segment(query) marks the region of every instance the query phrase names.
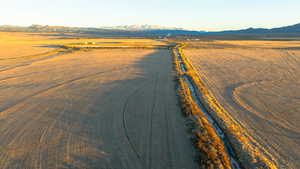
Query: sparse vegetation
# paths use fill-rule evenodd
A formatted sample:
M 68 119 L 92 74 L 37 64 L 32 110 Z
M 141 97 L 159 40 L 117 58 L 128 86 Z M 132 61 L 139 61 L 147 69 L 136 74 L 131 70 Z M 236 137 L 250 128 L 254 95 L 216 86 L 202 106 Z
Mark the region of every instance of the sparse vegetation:
M 106 38 L 94 38 L 82 37 L 78 38 L 76 35 L 70 34 L 67 37 L 65 34 L 45 33 L 32 33 L 10 32 L 0 32 L 0 48 L 1 52 L 0 55 L 0 59 L 19 58 L 30 58 L 31 56 L 42 55 L 46 54 L 64 46 L 68 48 L 80 48 L 83 46 L 99 46 L 104 47 L 106 46 L 110 48 L 112 47 L 114 48 L 118 47 L 123 48 L 124 46 L 128 46 L 131 48 L 166 48 L 167 44 L 165 42 L 148 39 L 139 38 L 125 39 L 120 38 L 116 39 Z M 86 41 L 90 44 L 85 44 Z M 75 38 L 69 38 L 73 36 Z
M 89 43 L 74 44 L 70 44 L 64 45 L 65 48 L 69 48 L 86 49 L 125 49 L 123 48 L 130 49 L 154 49 L 152 48 L 160 49 L 164 49 L 172 47 L 171 45 L 165 44 L 156 44 L 152 42 L 153 43 L 144 43 L 130 42 L 112 43 L 101 44 L 100 42 L 99 44 L 92 42 L 87 42 Z
M 229 139 L 232 143 L 238 155 L 239 159 L 246 168 L 269 168 L 276 169 L 275 160 L 270 154 L 263 153 L 255 146 L 259 145 L 242 127 L 233 120 L 231 118 L 228 112 L 221 106 L 201 80 L 199 75 L 197 71 L 193 67 L 190 63 L 185 56 L 183 52 L 183 47 L 181 46 L 178 50 L 182 56 L 182 60 L 185 64 L 187 71 L 186 73 L 196 84 L 206 107 L 211 113 L 220 125 L 225 132 Z M 193 102 L 189 101 L 184 101 L 183 105 L 185 112 L 199 111 L 193 104 Z M 190 100 L 188 94 L 181 91 L 183 100 Z M 205 126 L 204 129 L 206 132 L 211 131 L 209 127 Z M 202 138 L 198 136 L 202 133 L 197 133 L 199 140 L 199 144 L 201 144 Z M 200 148 L 205 152 L 207 149 L 202 145 Z M 183 90 L 187 90 L 184 84 L 180 83 L 183 88 Z M 209 156 L 206 154 L 208 157 L 216 157 L 216 155 L 213 156 L 211 151 Z M 203 126 L 203 120 L 197 125 Z M 214 134 L 208 135 L 213 138 L 214 140 Z M 224 150 L 222 149 L 216 149 L 219 150 Z M 208 139 L 204 137 L 203 139 Z
M 190 76 L 191 75 L 190 68 L 186 69 L 189 70 L 185 73 L 180 70 L 180 66 L 177 59 L 177 49 L 178 49 L 180 54 L 182 54 L 180 46 L 179 48 L 174 49 L 174 64 L 176 69 L 178 73 L 178 77 L 179 87 L 178 89 L 181 100 L 181 105 L 184 112 L 193 120 L 194 126 L 193 130 L 195 135 L 195 145 L 199 150 L 200 157 L 199 158 L 200 163 L 203 168 L 215 169 L 216 168 L 220 169 L 223 168 L 231 168 L 229 158 L 225 150 L 225 146 L 219 137 L 216 133 L 211 123 L 209 123 L 204 114 L 198 107 L 196 103 L 193 100 L 189 90 L 190 90 L 186 83 L 184 82 L 183 75 L 186 74 Z
M 137 74 L 128 74 L 128 83 L 135 82 L 135 79 L 145 81 L 140 76 L 149 76 L 144 72 L 140 72 L 143 67 L 148 64 L 148 61 L 144 61 L 135 67 L 139 60 L 146 58 L 155 61 L 151 70 L 160 62 L 158 58 L 162 59 L 171 66 L 168 59 L 169 53 L 167 50 L 160 50 L 174 47 L 175 41 L 171 43 L 163 41 L 157 41 L 149 39 L 90 39 L 86 38 L 72 39 L 54 39 L 51 34 L 42 34 L 10 33 L 0 33 L 1 36 L 0 41 L 2 52 L 0 58 L 0 69 L 3 86 L 8 86 L 1 89 L 6 96 L 2 98 L 2 103 L 10 99 L 11 103 L 19 96 L 21 100 L 32 90 L 33 93 L 45 90 L 44 84 L 52 84 L 52 78 L 48 78 L 47 72 L 53 72 L 55 83 L 73 82 L 73 79 L 80 79 L 80 73 L 83 78 L 100 74 L 103 72 L 110 74 L 106 79 L 101 79 L 109 84 L 112 79 L 127 80 L 122 71 L 127 69 L 133 72 L 137 71 Z M 279 48 L 289 51 L 292 43 L 294 49 L 300 46 L 297 42 L 281 42 L 271 43 L 267 42 L 209 41 L 202 42 L 189 42 L 183 43 L 174 48 L 174 64 L 178 74 L 177 78 L 179 86 L 178 91 L 180 97 L 182 110 L 190 120 L 190 125 L 193 132 L 193 141 L 199 155 L 198 159 L 202 168 L 215 169 L 230 168 L 231 164 L 230 157 L 226 151 L 226 146 L 215 130 L 214 126 L 209 122 L 204 113 L 193 100 L 188 86 L 182 76 L 187 76 L 195 83 L 198 93 L 206 108 L 214 118 L 225 133 L 239 159 L 245 168 L 268 168 L 273 169 L 278 168 L 277 159 L 262 146 L 244 127 L 240 122 L 233 118 L 228 110 L 221 105 L 220 101 L 216 99 L 206 82 L 209 77 L 204 74 L 199 74 L 199 71 L 194 68 L 189 59 L 185 54 L 190 50 L 216 51 L 217 50 L 240 50 L 244 51 L 267 49 L 272 51 Z M 245 88 L 241 87 L 234 89 L 232 96 L 238 104 L 248 109 L 252 108 L 243 102 L 241 98 Z M 182 56 L 182 60 L 187 71 L 183 73 L 180 69 L 180 64 L 177 58 L 177 51 Z M 286 52 L 293 56 L 294 62 L 298 62 L 296 55 L 298 51 Z M 39 84 L 31 89 L 26 87 L 33 84 Z M 266 57 L 256 58 L 266 62 Z M 296 75 L 291 75 L 295 82 L 297 81 Z M 297 70 L 297 66 L 292 65 L 293 71 Z M 14 89 L 6 90 L 12 86 L 18 86 Z M 114 71 L 117 71 L 118 77 L 114 77 Z M 24 87 L 18 87 L 19 83 L 23 83 Z M 155 70 L 151 76 L 155 78 Z M 99 48 L 101 52 L 92 49 Z M 235 59 L 229 56 L 225 59 Z M 46 59 L 51 58 L 49 62 L 42 59 Z M 94 86 L 100 86 L 97 81 Z M 25 88 L 28 92 L 22 93 Z M 16 92 L 21 94 L 16 97 Z M 139 151 L 137 156 L 142 156 Z M 220 57 L 217 54 L 213 57 Z M 275 64 L 276 59 L 272 58 Z M 115 65 L 116 69 L 110 65 Z M 3 115 L 8 115 L 5 111 Z M 99 67 L 104 70 L 101 72 Z M 17 111 L 22 112 L 21 108 Z M 93 78 L 88 79 L 93 81 Z M 70 53 L 76 51 L 76 53 Z

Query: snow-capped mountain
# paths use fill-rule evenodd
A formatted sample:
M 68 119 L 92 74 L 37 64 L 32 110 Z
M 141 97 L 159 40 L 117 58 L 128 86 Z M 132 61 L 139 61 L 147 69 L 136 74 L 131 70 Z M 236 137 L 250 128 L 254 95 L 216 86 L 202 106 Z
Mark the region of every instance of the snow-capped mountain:
M 155 25 L 150 25 L 146 24 L 144 25 L 127 25 L 115 26 L 105 27 L 101 27 L 99 28 L 106 29 L 123 30 L 132 31 L 136 31 L 153 30 L 185 30 L 181 28 L 171 27 L 170 27 Z

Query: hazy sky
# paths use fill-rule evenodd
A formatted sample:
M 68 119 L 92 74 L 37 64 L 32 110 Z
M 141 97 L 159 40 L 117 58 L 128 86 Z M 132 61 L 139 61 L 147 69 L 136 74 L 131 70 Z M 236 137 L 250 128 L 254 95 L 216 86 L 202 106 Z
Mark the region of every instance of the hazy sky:
M 0 5 L 0 25 L 10 24 L 15 25 L 29 25 L 33 24 L 54 25 L 94 27 L 139 24 L 151 24 L 156 25 L 180 27 L 189 29 L 208 30 L 237 29 L 251 27 L 265 27 L 267 28 L 300 23 L 300 0 L 128 0 L 124 1 L 118 0 L 1 0 Z

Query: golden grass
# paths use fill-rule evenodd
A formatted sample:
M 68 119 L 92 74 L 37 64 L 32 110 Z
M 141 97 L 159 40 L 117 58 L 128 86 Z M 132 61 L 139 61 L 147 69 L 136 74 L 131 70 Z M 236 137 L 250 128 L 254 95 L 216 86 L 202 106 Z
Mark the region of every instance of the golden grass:
M 185 56 L 182 50 L 182 46 L 178 49 L 182 56 L 182 60 L 185 64 L 187 70 L 187 74 L 194 82 L 197 86 L 203 100 L 205 101 L 204 104 L 220 125 L 220 126 L 225 132 L 233 146 L 242 164 L 247 168 L 268 168 L 273 169 L 278 168 L 275 163 L 276 163 L 273 157 L 269 154 L 265 152 L 263 153 L 255 146 L 259 145 L 241 126 L 231 119 L 230 114 L 222 107 L 204 84 L 197 71 L 193 67 Z
M 31 37 L 27 37 L 23 35 L 18 33 L 17 35 L 15 34 L 8 33 L 8 34 L 0 32 L 0 51 L 1 51 L 0 55 L 0 59 L 7 58 L 12 58 L 28 56 L 47 52 L 54 50 L 51 48 L 39 47 L 44 43 L 42 42 L 36 42 L 36 40 L 35 39 Z
M 192 48 L 211 49 L 223 49 L 242 48 L 252 48 L 250 49 L 257 48 L 269 49 L 276 48 L 300 48 L 300 41 L 266 41 L 244 40 L 236 40 L 232 41 L 220 40 L 211 40 L 209 41 L 190 41 L 184 42 L 185 44 L 185 48 Z
M 223 43 L 227 44 L 243 46 L 252 47 L 272 48 L 276 48 L 293 47 L 300 47 L 300 41 L 263 41 L 247 40 L 243 41 L 239 40 L 240 41 L 217 41 L 217 43 Z
M 15 57 L 1 58 L 0 56 L 0 61 L 3 60 L 24 60 L 31 59 L 39 57 L 50 56 L 48 55 L 53 55 L 57 54 L 61 52 L 66 52 L 71 50 L 57 49 L 55 49 L 47 52 L 41 53 L 30 55 L 25 56 Z
M 200 158 L 199 156 L 200 163 L 203 168 L 207 168 L 212 169 L 216 168 L 220 169 L 225 168 L 230 168 L 230 161 L 228 156 L 225 150 L 225 147 L 222 141 L 217 134 L 214 129 L 212 125 L 206 118 L 203 112 L 199 109 L 197 104 L 193 100 L 190 94 L 190 90 L 186 83 L 184 82 L 183 75 L 187 75 L 191 78 L 191 69 L 187 66 L 187 72 L 185 73 L 181 71 L 180 64 L 178 60 L 177 61 L 176 49 L 174 49 L 174 62 L 175 68 L 178 73 L 179 89 L 179 95 L 181 99 L 181 105 L 183 110 L 187 115 L 191 115 L 194 120 L 195 125 L 196 129 L 195 131 L 196 141 L 195 145 L 200 151 Z M 181 54 L 181 48 L 177 48 Z M 183 62 L 185 63 L 184 58 L 183 56 Z
M 0 79 L 18 76 L 17 78 L 11 78 L 1 82 L 0 94 L 1 109 L 9 107 L 0 113 L 1 124 L 1 132 L 2 142 L 8 143 L 1 146 L 0 167 L 13 168 L 19 166 L 23 168 L 70 168 L 90 168 L 112 166 L 116 163 L 115 160 L 110 161 L 111 157 L 118 152 L 113 152 L 108 149 L 102 149 L 103 146 L 115 146 L 112 143 L 103 141 L 101 137 L 109 141 L 115 138 L 105 131 L 110 130 L 110 120 L 101 119 L 103 113 L 112 112 L 119 109 L 113 101 L 121 101 L 117 104 L 123 105 L 124 99 L 120 99 L 120 95 L 124 94 L 124 98 L 127 98 L 128 90 L 134 91 L 137 85 L 144 85 L 146 78 L 154 78 L 159 70 L 151 70 L 150 74 L 145 74 L 145 70 L 137 64 L 146 57 L 150 55 L 158 55 L 168 59 L 169 53 L 162 50 L 158 53 L 155 49 L 143 50 L 128 49 L 124 50 L 108 50 L 95 50 L 87 52 L 79 51 L 75 53 L 70 53 L 37 62 L 28 66 L 0 72 Z M 139 114 L 139 110 L 145 110 L 151 97 L 147 97 L 143 95 L 143 100 L 145 104 L 141 104 L 136 113 Z M 159 57 L 154 57 L 155 63 L 144 61 L 143 65 L 157 68 L 156 63 L 160 62 Z M 165 63 L 169 64 L 171 62 L 164 58 L 164 63 L 160 64 L 161 71 L 170 71 L 164 69 Z M 108 129 L 99 132 L 99 124 L 103 124 L 107 120 L 107 125 L 101 125 Z M 169 108 L 177 110 L 175 104 L 170 104 Z M 111 119 L 121 117 L 121 111 L 119 116 L 107 116 Z M 18 120 L 10 115 L 19 113 Z M 145 122 L 147 122 L 147 112 L 143 112 L 145 115 Z M 152 90 L 149 90 L 149 96 L 152 96 Z M 41 153 L 48 155 L 37 157 Z M 140 97 L 136 97 L 137 101 L 141 101 Z M 163 106 L 159 111 L 165 110 Z M 123 133 L 118 133 L 121 138 Z M 27 118 L 31 120 L 29 125 Z M 131 149 L 128 149 L 128 153 L 131 153 Z M 102 97 L 108 100 L 103 101 Z M 140 124 L 147 129 L 147 126 Z M 118 168 L 116 164 L 113 168 Z M 172 87 L 173 83 L 168 84 Z M 78 159 L 84 159 L 84 162 Z M 4 132 L 5 128 L 9 129 Z M 25 97 L 27 101 L 23 101 Z M 149 139 L 145 138 L 145 142 Z M 129 163 L 136 159 L 132 159 Z M 103 161 L 108 163 L 103 164 Z
M 110 49 L 115 48 L 113 49 L 120 48 L 140 48 L 147 49 L 156 48 L 160 48 L 162 49 L 170 47 L 171 46 L 158 44 L 157 45 L 152 43 L 141 43 L 131 42 L 133 43 L 127 42 L 122 42 L 124 43 L 110 44 L 76 44 L 72 44 L 62 45 L 66 48 L 70 48 L 87 49 Z
M 87 42 L 88 43 L 95 43 L 95 44 L 99 43 L 103 46 L 115 46 L 117 47 L 124 46 L 145 47 L 143 46 L 164 47 L 168 45 L 165 42 L 148 39 L 115 39 L 93 38 L 95 39 L 88 38 L 66 39 L 55 39 L 56 36 L 51 36 L 51 33 L 34 33 L 6 32 L 0 32 L 0 58 L 9 58 L 26 57 L 36 55 L 41 55 L 44 53 L 50 52 L 55 49 L 54 45 L 64 46 L 73 45 L 73 47 L 79 47 L 75 45 L 83 44 Z

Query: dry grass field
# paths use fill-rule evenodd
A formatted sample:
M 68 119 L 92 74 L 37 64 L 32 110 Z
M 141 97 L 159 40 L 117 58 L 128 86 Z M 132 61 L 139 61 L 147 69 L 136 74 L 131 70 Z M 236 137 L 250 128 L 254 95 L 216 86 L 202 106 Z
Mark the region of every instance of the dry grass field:
M 1 51 L 0 55 L 0 59 L 11 58 L 21 57 L 35 55 L 35 54 L 44 53 L 53 50 L 53 48 L 39 47 L 44 43 L 41 41 L 44 41 L 48 39 L 46 37 L 42 37 L 36 38 L 35 36 L 31 36 L 27 34 L 21 33 L 8 33 L 0 32 L 0 51 Z
M 76 43 L 84 43 L 86 39 L 52 39 L 46 36 L 30 35 L 19 33 L 5 34 L 1 33 L 1 44 L 8 45 L 1 50 L 0 74 L 0 168 L 6 169 L 29 168 L 35 169 L 54 168 L 85 168 L 106 169 L 110 168 L 121 169 L 144 169 L 198 168 L 198 164 L 194 159 L 194 151 L 177 101 L 171 51 L 166 49 L 106 49 L 65 51 L 68 49 L 62 49 L 56 53 L 40 54 L 56 48 L 40 48 L 36 46 Z M 118 40 L 117 41 L 134 43 L 138 42 L 145 43 L 161 44 L 162 42 L 142 39 L 130 40 Z M 88 39 L 88 41 L 116 42 L 112 39 Z M 26 51 L 22 51 L 19 45 L 25 45 Z M 34 55 L 36 57 L 23 57 Z
M 78 44 L 87 42 L 92 43 L 98 43 L 104 46 L 132 46 L 161 45 L 165 45 L 165 43 L 160 41 L 156 41 L 148 39 L 112 39 L 106 38 L 108 39 L 79 38 L 75 36 L 72 39 L 72 34 L 64 36 L 60 36 L 56 34 L 52 33 L 26 33 L 14 32 L 10 33 L 4 32 L 0 32 L 0 60 L 5 60 L 3 59 L 31 56 L 47 52 L 54 50 L 56 45 L 63 45 Z
M 300 42 L 296 41 L 211 41 L 201 42 L 187 42 L 184 52 L 187 57 L 198 71 L 199 75 L 203 80 L 205 84 L 219 102 L 227 111 L 235 122 L 242 126 L 243 130 L 256 140 L 257 144 L 255 148 L 260 149 L 271 159 L 276 160 L 280 168 L 300 168 L 299 160 L 300 156 L 299 145 L 300 147 L 300 49 Z

